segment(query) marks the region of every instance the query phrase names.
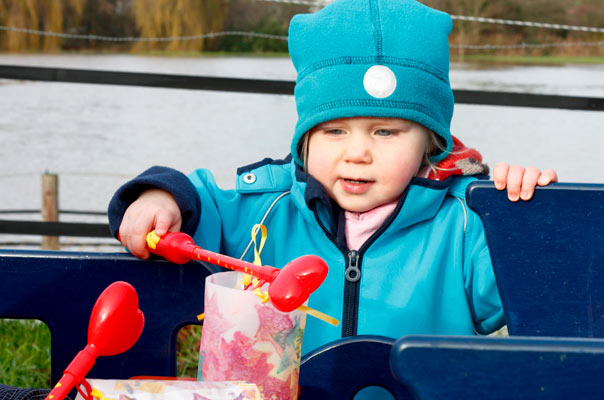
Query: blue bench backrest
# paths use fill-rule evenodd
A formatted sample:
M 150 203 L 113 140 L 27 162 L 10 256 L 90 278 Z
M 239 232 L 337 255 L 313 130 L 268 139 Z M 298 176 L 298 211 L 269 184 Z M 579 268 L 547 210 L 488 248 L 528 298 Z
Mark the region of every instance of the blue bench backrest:
M 494 337 L 407 336 L 400 339 L 393 346 L 391 356 L 391 366 L 397 377 L 421 400 L 459 399 L 470 400 L 529 400 L 540 399 L 557 400 L 580 399 L 601 399 L 604 395 L 604 381 L 601 376 L 604 369 L 604 341 L 600 339 L 574 339 L 523 337 L 498 338 Z
M 128 282 L 136 288 L 139 298 L 139 305 L 145 315 L 146 323 L 140 338 L 132 348 L 123 354 L 109 357 L 99 357 L 88 378 L 128 378 L 138 375 L 176 376 L 176 334 L 183 325 L 198 324 L 196 316 L 203 311 L 205 279 L 214 268 L 202 263 L 193 262 L 183 265 L 177 265 L 164 261 L 142 261 L 128 254 L 21 251 L 0 250 L 0 318 L 38 319 L 47 324 L 51 332 L 51 380 L 56 383 L 71 360 L 87 344 L 87 330 L 91 311 L 98 296 L 110 283 L 120 280 Z
M 512 203 L 507 199 L 505 191 L 497 191 L 491 182 L 476 182 L 469 187 L 467 193 L 467 203 L 482 219 L 509 331 L 513 335 L 534 336 L 604 337 L 604 184 L 555 184 L 537 189 L 533 198 L 527 202 Z

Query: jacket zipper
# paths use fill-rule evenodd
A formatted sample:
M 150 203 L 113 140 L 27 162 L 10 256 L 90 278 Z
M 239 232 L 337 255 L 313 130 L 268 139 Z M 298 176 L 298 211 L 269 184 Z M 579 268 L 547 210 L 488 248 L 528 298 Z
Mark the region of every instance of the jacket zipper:
M 350 250 L 347 255 L 347 263 L 345 271 L 345 279 L 342 330 L 342 337 L 352 336 L 357 334 L 358 316 L 358 308 L 360 289 L 360 283 L 361 273 L 359 259 L 359 253 L 355 250 Z
M 359 262 L 360 257 L 358 250 L 348 250 L 337 245 L 335 236 L 325 227 L 318 215 L 316 209 L 312 210 L 318 223 L 328 237 L 342 252 L 346 260 L 344 293 L 342 321 L 342 337 L 346 337 L 355 335 L 357 331 L 358 320 L 358 307 L 360 291 L 360 282 L 361 274 Z
M 318 223 L 331 241 L 339 248 L 346 259 L 345 279 L 342 320 L 342 337 L 349 337 L 357 334 L 359 309 L 361 269 L 361 256 L 365 251 L 375 240 L 379 236 L 387 229 L 398 214 L 403 203 L 400 199 L 397 207 L 380 228 L 363 244 L 359 250 L 349 250 L 337 245 L 335 236 L 326 228 L 319 217 L 316 209 L 313 209 L 313 213 Z M 408 188 L 403 193 L 402 198 L 406 197 Z

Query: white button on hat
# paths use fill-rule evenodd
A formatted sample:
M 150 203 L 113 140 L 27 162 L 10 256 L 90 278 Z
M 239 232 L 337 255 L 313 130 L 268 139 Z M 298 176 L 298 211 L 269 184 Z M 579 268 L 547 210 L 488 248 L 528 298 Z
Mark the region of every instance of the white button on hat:
M 363 83 L 365 89 L 370 96 L 377 98 L 385 98 L 391 95 L 395 91 L 397 83 L 396 78 L 391 69 L 386 66 L 380 65 L 374 65 L 367 70 L 364 76 Z

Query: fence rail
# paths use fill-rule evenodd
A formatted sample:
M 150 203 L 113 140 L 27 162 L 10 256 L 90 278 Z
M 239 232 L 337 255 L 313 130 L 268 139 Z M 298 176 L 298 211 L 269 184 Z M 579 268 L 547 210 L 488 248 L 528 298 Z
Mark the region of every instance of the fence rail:
M 108 238 L 112 237 L 109 228 L 109 224 L 97 223 L 58 222 L 33 221 L 21 220 L 0 220 L 0 233 L 11 234 L 43 235 L 52 236 L 64 236 Z
M 293 95 L 295 82 L 291 81 L 235 78 L 147 73 L 124 72 L 93 70 L 20 66 L 0 65 L 0 79 L 10 79 L 55 82 L 101 84 L 163 88 L 218 91 L 252 93 L 284 95 Z M 457 104 L 473 104 L 503 106 L 511 106 L 596 111 L 604 111 L 604 98 L 534 94 L 469 90 L 454 90 L 455 100 Z
M 95 211 L 73 210 L 59 210 L 59 214 L 72 214 L 76 215 L 99 216 L 107 216 L 107 212 L 103 211 Z M 0 214 L 40 214 L 41 210 L 37 209 L 17 209 L 13 210 L 0 210 Z

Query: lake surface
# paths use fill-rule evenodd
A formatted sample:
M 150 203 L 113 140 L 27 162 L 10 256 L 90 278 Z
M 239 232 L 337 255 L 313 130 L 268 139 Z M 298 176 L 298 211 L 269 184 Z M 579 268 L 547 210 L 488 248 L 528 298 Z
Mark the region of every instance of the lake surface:
M 152 165 L 167 165 L 188 173 L 201 166 L 212 169 L 220 186 L 233 188 L 235 168 L 267 157 L 282 158 L 289 152 L 289 142 L 296 120 L 294 96 L 228 93 L 207 91 L 0 80 L 0 191 L 2 198 L 0 209 L 40 209 L 40 175 L 46 171 L 59 174 L 60 183 L 60 209 L 103 211 L 119 185 Z M 500 161 L 555 169 L 563 182 L 604 182 L 604 171 L 601 152 L 604 147 L 604 112 L 573 111 L 491 106 L 456 105 L 451 131 L 468 145 L 479 149 L 490 166 Z M 288 58 L 209 57 L 178 58 L 119 55 L 0 55 L 0 64 L 95 69 L 103 70 L 295 80 L 295 72 Z M 604 65 L 530 66 L 505 66 L 478 68 L 463 64 L 453 64 L 450 81 L 455 89 L 464 89 L 604 97 Z

